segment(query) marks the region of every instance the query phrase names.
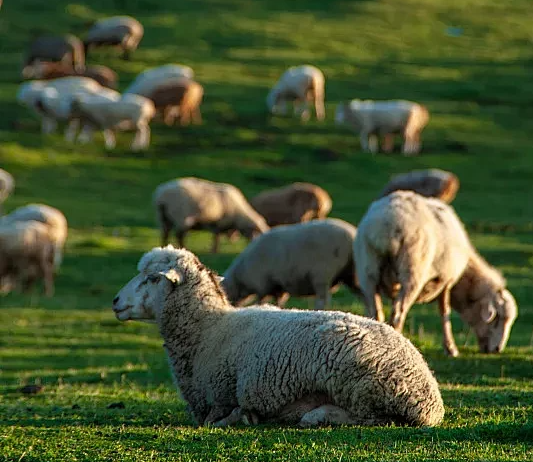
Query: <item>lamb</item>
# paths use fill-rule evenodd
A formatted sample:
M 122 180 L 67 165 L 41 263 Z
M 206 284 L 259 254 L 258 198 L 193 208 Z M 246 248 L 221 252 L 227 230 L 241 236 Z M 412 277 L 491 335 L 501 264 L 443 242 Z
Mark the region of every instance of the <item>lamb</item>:
M 40 36 L 34 39 L 30 44 L 28 52 L 24 62 L 23 68 L 30 66 L 37 60 L 59 62 L 61 62 L 78 72 L 83 72 L 85 65 L 85 56 L 83 44 L 80 39 L 70 34 L 62 36 Z
M 135 51 L 143 37 L 144 33 L 144 29 L 141 23 L 133 17 L 127 16 L 113 16 L 96 21 L 89 30 L 84 41 L 86 55 L 91 47 L 110 46 L 117 46 L 123 49 L 122 59 L 130 59 L 131 52 Z
M 392 152 L 394 145 L 394 133 L 401 133 L 404 138 L 403 153 L 407 156 L 415 155 L 419 153 L 421 147 L 420 134 L 429 121 L 429 113 L 426 107 L 420 104 L 403 100 L 377 101 L 355 99 L 349 102 L 342 102 L 337 106 L 335 120 L 337 124 L 347 124 L 360 135 L 360 140 L 363 151 L 370 152 L 374 154 L 378 152 L 378 135 L 384 138 L 382 147 L 384 152 Z
M 359 285 L 364 296 L 368 316 L 384 321 L 380 292 L 394 300 L 389 324 L 401 333 L 409 310 L 414 303 L 426 303 L 438 299 L 443 332 L 443 342 L 446 353 L 452 356 L 459 355 L 453 336 L 450 318 L 451 307 L 460 313 L 463 319 L 476 333 L 480 350 L 487 353 L 503 352 L 508 340 L 511 328 L 517 316 L 516 302 L 506 287 L 505 279 L 479 255 L 471 243 L 461 222 L 451 207 L 437 199 L 424 197 L 409 191 L 397 191 L 372 203 L 359 225 L 357 236 L 354 243 L 354 259 Z
M 46 296 L 52 296 L 54 291 L 54 243 L 50 233 L 49 227 L 42 223 L 35 221 L 18 221 L 7 223 L 3 219 L 0 223 L 0 281 L 2 281 L 2 291 L 10 290 L 12 282 L 21 282 L 24 290 L 29 290 L 37 278 L 43 278 Z
M 2 205 L 12 192 L 14 188 L 15 184 L 14 178 L 10 173 L 5 170 L 0 168 L 0 216 L 2 213 Z
M 253 209 L 239 189 L 232 185 L 223 183 L 217 183 L 193 177 L 188 177 L 169 181 L 158 186 L 153 194 L 153 201 L 161 231 L 162 246 L 167 245 L 170 232 L 174 227 L 178 244 L 183 248 L 186 233 L 192 229 L 206 229 L 214 233 L 212 252 L 217 253 L 219 246 L 220 234 L 235 230 L 243 234 L 246 238 L 251 239 L 257 235 L 266 232 L 269 228 L 264 219 Z
M 354 293 L 359 294 L 354 271 L 352 246 L 356 233 L 356 228 L 343 220 L 335 219 L 325 219 L 291 225 L 285 225 L 274 228 L 254 240 L 243 252 L 238 255 L 224 274 L 222 284 L 230 301 L 237 305 L 245 304 L 252 294 L 262 301 L 273 295 L 276 299 L 276 305 L 283 306 L 290 296 L 315 296 L 315 310 L 327 309 L 331 301 L 330 288 L 336 288 L 341 283 L 346 284 Z
M 60 62 L 37 61 L 32 65 L 24 68 L 22 74 L 25 79 L 38 79 L 47 80 L 70 76 L 79 76 L 92 78 L 101 85 L 108 88 L 116 89 L 118 85 L 118 77 L 117 73 L 108 67 L 99 65 L 90 66 L 86 66 L 83 71 L 75 71 L 70 65 Z
M 324 219 L 329 213 L 332 206 L 332 202 L 329 195 L 325 190 L 314 184 L 297 182 L 280 188 L 264 191 L 250 200 L 250 204 L 254 207 L 255 210 L 263 216 L 270 227 L 286 224 L 291 224 L 308 221 L 314 219 Z
M 428 169 L 426 170 L 415 170 L 407 173 L 394 176 L 381 192 L 379 197 L 385 196 L 396 190 L 410 190 L 426 197 L 435 197 L 447 203 L 452 203 L 460 186 L 459 180 L 457 176 L 450 172 L 438 169 Z
M 29 204 L 25 206 L 17 208 L 9 214 L 0 218 L 0 224 L 7 225 L 16 222 L 36 221 L 45 224 L 49 231 L 49 236 L 53 244 L 54 256 L 54 266 L 56 271 L 62 263 L 64 248 L 68 233 L 68 224 L 65 216 L 59 209 L 43 204 Z
M 286 71 L 282 75 L 276 84 L 267 95 L 267 106 L 271 113 L 275 115 L 285 115 L 287 110 L 287 102 L 293 102 L 295 113 L 299 113 L 302 121 L 308 120 L 311 114 L 309 106 L 313 101 L 317 120 L 322 120 L 325 118 L 324 97 L 324 91 L 325 79 L 323 73 L 316 67 L 309 65 L 291 67 Z
M 152 100 L 157 110 L 163 114 L 164 122 L 168 125 L 173 125 L 177 117 L 181 125 L 188 125 L 191 120 L 198 125 L 202 122 L 200 107 L 204 92 L 203 87 L 196 82 L 189 79 L 183 78 L 176 79 L 174 78 L 159 86 L 146 96 Z
M 305 426 L 326 424 L 385 425 L 392 422 L 416 426 L 435 426 L 443 420 L 444 408 L 438 385 L 422 356 L 408 340 L 388 326 L 370 319 L 343 312 L 316 312 L 304 310 L 284 310 L 268 305 L 237 309 L 229 303 L 215 275 L 201 263 L 192 252 L 168 246 L 154 249 L 143 256 L 138 265 L 139 274 L 129 281 L 118 293 L 113 302 L 114 315 L 120 320 L 156 321 L 161 333 L 175 380 L 197 424 L 227 425 L 236 421 L 298 424 Z
M 70 108 L 71 112 L 71 118 L 79 119 L 84 128 L 77 140 L 83 143 L 91 141 L 94 129 L 103 130 L 106 149 L 113 149 L 116 144 L 114 131 L 132 129 L 136 132 L 130 148 L 135 151 L 148 148 L 150 141 L 150 129 L 149 124 L 156 112 L 155 107 L 151 100 L 141 96 L 132 94 L 123 95 L 119 98 L 110 94 L 108 89 L 109 97 L 104 97 L 87 94 L 76 94 L 72 99 Z
M 174 64 L 165 65 L 145 70 L 144 72 L 140 73 L 124 92 L 125 93 L 132 93 L 147 97 L 158 87 L 169 82 L 168 80 L 184 78 L 192 80 L 194 77 L 194 71 L 189 67 L 184 65 Z

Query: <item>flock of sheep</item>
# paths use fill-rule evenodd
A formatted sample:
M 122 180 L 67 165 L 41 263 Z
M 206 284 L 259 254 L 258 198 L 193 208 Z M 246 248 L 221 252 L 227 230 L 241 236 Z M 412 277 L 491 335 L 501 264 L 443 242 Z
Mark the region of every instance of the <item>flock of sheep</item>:
M 114 297 L 113 309 L 118 320 L 156 321 L 163 337 L 174 377 L 196 423 L 218 426 L 278 422 L 305 426 L 329 424 L 381 425 L 390 423 L 438 426 L 445 413 L 438 385 L 422 355 L 401 333 L 411 305 L 437 300 L 442 323 L 444 349 L 449 356 L 458 356 L 450 321 L 451 308 L 475 331 L 481 352 L 496 353 L 504 350 L 517 314 L 517 305 L 502 275 L 478 254 L 450 203 L 459 189 L 459 180 L 450 172 L 432 169 L 395 176 L 370 206 L 358 226 L 328 216 L 333 204 L 327 191 L 310 183 L 296 183 L 264 192 L 248 200 L 236 186 L 191 177 L 172 180 L 157 186 L 152 199 L 161 233 L 161 247 L 144 254 L 138 265 L 139 273 Z M 43 133 L 54 131 L 59 122 L 67 122 L 66 139 L 87 142 L 95 130 L 102 130 L 107 148 L 115 147 L 115 130 L 136 129 L 132 149 L 145 149 L 150 143 L 150 122 L 158 114 L 166 124 L 201 122 L 202 86 L 195 81 L 192 69 L 175 63 L 144 71 L 122 94 L 108 87 L 116 87 L 116 73 L 102 66 L 85 66 L 85 57 L 91 46 L 120 45 L 126 58 L 136 49 L 143 35 L 142 25 L 133 18 L 120 16 L 98 21 L 89 31 L 84 43 L 75 37 L 40 37 L 32 43 L 22 74 L 32 80 L 21 85 L 17 98 L 41 117 Z M 34 203 L 0 218 L 0 281 L 3 292 L 19 287 L 26 288 L 37 278 L 44 279 L 46 293 L 51 296 L 67 233 L 67 222 L 61 211 Z M 392 151 L 395 133 L 402 134 L 404 155 L 413 155 L 420 151 L 420 136 L 430 117 L 425 106 L 407 101 L 352 101 L 338 104 L 335 122 L 350 125 L 360 136 L 362 149 L 369 152 Z M 273 114 L 286 114 L 289 103 L 304 121 L 314 112 L 318 120 L 324 120 L 324 76 L 318 68 L 307 65 L 289 68 L 267 95 L 267 106 Z M 214 233 L 212 251 L 217 253 L 221 236 L 232 239 L 242 235 L 251 242 L 219 279 L 190 252 L 167 245 L 173 230 L 179 247 L 184 247 L 187 232 L 202 229 Z M 331 292 L 343 283 L 364 301 L 367 317 L 325 311 L 331 304 Z M 280 309 L 291 296 L 315 296 L 315 311 Z M 0 171 L 0 197 L 3 202 L 13 188 L 13 177 Z M 392 299 L 390 326 L 385 323 L 381 296 Z M 274 297 L 277 307 L 263 303 Z M 243 308 L 256 299 L 260 304 Z
M 105 66 L 85 65 L 85 59 L 90 49 L 99 46 L 118 46 L 122 48 L 124 58 L 129 59 L 130 53 L 137 48 L 144 34 L 143 26 L 136 19 L 126 16 L 116 16 L 95 21 L 83 42 L 73 35 L 37 37 L 29 46 L 22 72 L 23 77 L 30 80 L 21 84 L 17 94 L 17 101 L 31 109 L 41 120 L 42 133 L 53 133 L 60 122 L 67 123 L 65 137 L 67 141 L 85 143 L 90 141 L 95 130 L 102 130 L 107 150 L 115 147 L 115 132 L 121 130 L 135 130 L 135 137 L 131 145 L 132 150 L 147 149 L 150 143 L 150 124 L 155 117 L 159 117 L 169 126 L 178 121 L 181 125 L 202 122 L 200 107 L 205 90 L 194 78 L 194 72 L 190 67 L 178 64 L 169 64 L 143 71 L 121 94 L 117 90 L 117 73 Z M 421 146 L 420 135 L 429 120 L 428 110 L 420 104 L 402 100 L 381 101 L 353 100 L 338 104 L 335 115 L 336 123 L 349 125 L 360 137 L 362 150 L 376 153 L 379 148 L 379 138 L 382 138 L 381 148 L 385 152 L 392 152 L 394 145 L 394 134 L 401 134 L 404 140 L 402 152 L 406 155 L 418 154 Z M 266 97 L 267 107 L 273 115 L 285 115 L 290 104 L 303 121 L 310 118 L 312 105 L 318 120 L 325 119 L 325 77 L 321 70 L 311 65 L 292 66 L 283 73 Z

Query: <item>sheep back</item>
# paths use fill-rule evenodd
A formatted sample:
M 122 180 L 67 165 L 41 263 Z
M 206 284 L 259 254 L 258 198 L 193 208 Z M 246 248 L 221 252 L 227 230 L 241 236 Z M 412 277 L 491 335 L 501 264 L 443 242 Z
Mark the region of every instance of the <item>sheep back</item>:
M 83 44 L 79 38 L 69 34 L 64 36 L 41 36 L 34 39 L 30 44 L 26 59 L 25 58 L 24 67 L 31 65 L 34 61 L 39 59 L 45 61 L 61 61 L 66 63 L 77 71 L 83 71 L 85 64 L 85 56 Z

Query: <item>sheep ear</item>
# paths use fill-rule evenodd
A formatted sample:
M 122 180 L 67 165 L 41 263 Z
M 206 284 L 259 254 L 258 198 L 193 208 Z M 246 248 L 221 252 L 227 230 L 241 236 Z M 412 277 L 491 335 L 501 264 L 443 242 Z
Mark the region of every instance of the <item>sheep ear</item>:
M 224 276 L 216 276 L 217 279 L 220 284 L 224 279 Z
M 173 268 L 167 269 L 169 270 L 159 272 L 159 273 L 174 284 L 176 285 L 181 283 L 183 280 L 183 276 L 177 271 Z
M 483 306 L 481 311 L 481 315 L 483 322 L 487 323 L 487 324 L 493 321 L 496 316 L 496 309 L 491 305 L 485 305 L 487 306 Z

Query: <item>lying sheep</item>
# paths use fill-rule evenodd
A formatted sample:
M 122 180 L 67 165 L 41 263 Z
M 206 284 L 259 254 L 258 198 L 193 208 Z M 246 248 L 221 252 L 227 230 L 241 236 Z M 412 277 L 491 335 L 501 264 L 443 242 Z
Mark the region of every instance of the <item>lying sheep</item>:
M 16 222 L 35 221 L 45 224 L 49 230 L 49 234 L 54 246 L 54 263 L 55 269 L 58 269 L 63 259 L 64 248 L 68 233 L 68 224 L 65 216 L 59 209 L 43 204 L 30 204 L 16 209 L 7 215 L 0 218 L 0 224 L 10 224 Z
M 278 115 L 279 114 L 285 115 L 287 110 L 287 103 L 290 102 L 294 104 L 295 113 L 299 113 L 302 120 L 309 120 L 311 113 L 308 106 L 314 102 L 315 111 L 317 120 L 322 120 L 325 118 L 324 99 L 324 91 L 325 79 L 323 74 L 318 68 L 308 65 L 291 67 L 284 72 L 274 87 L 272 88 L 267 97 L 267 105 L 272 114 Z
M 382 136 L 384 139 L 382 148 L 384 152 L 392 152 L 394 145 L 394 134 L 399 133 L 404 137 L 404 144 L 402 150 L 405 155 L 414 155 L 418 153 L 421 147 L 420 134 L 429 121 L 429 114 L 427 108 L 417 103 L 401 100 L 380 101 L 364 100 L 364 101 L 356 99 L 349 102 L 342 102 L 337 107 L 335 119 L 337 124 L 347 124 L 360 135 L 360 140 L 363 151 L 370 152 L 374 154 L 378 152 L 378 136 Z
M 76 93 L 92 93 L 101 92 L 103 88 L 97 82 L 90 78 L 84 77 L 75 76 L 60 78 L 48 81 L 38 80 L 34 80 L 22 83 L 19 87 L 16 97 L 18 102 L 33 110 L 41 119 L 41 127 L 43 133 L 48 134 L 55 131 L 59 121 L 68 121 L 70 118 L 70 113 L 71 97 Z
M 227 425 L 236 421 L 299 424 L 303 426 L 328 424 L 385 425 L 392 422 L 416 426 L 436 426 L 443 420 L 444 408 L 437 383 L 422 356 L 408 340 L 385 324 L 347 313 L 286 310 L 267 305 L 236 310 L 228 301 L 215 275 L 188 250 L 169 247 L 154 249 L 143 256 L 138 265 L 139 274 L 122 288 L 113 301 L 113 309 L 118 320 L 155 320 L 158 324 L 177 385 L 195 421 L 200 424 Z
M 331 301 L 330 289 L 343 282 L 354 292 L 359 293 L 355 278 L 352 247 L 357 228 L 342 220 L 336 219 L 327 219 L 276 227 L 254 240 L 243 252 L 238 255 L 225 273 L 222 284 L 231 302 L 238 305 L 244 304 L 251 295 L 255 295 L 263 302 L 267 297 L 275 296 L 277 306 L 283 306 L 290 296 L 315 296 L 315 310 L 327 309 Z
M 85 56 L 83 43 L 76 37 L 72 35 L 66 35 L 64 36 L 41 36 L 34 39 L 30 44 L 23 66 L 25 68 L 32 65 L 36 60 L 47 61 L 61 62 L 78 72 L 83 72 L 85 65 Z
M 383 197 L 397 190 L 410 190 L 426 197 L 435 197 L 447 203 L 451 203 L 454 199 L 459 188 L 460 184 L 458 177 L 452 173 L 438 169 L 428 169 L 426 170 L 415 170 L 407 173 L 394 176 L 381 192 L 379 197 Z
M 169 64 L 149 69 L 148 69 L 138 75 L 135 79 L 126 89 L 123 93 L 133 93 L 148 97 L 156 88 L 169 82 L 170 80 L 184 78 L 193 80 L 194 76 L 194 71 L 189 67 L 184 65 L 174 64 Z
M 232 185 L 223 183 L 217 183 L 193 177 L 188 177 L 169 181 L 158 186 L 153 194 L 153 201 L 161 231 L 162 246 L 167 245 L 170 232 L 174 227 L 178 244 L 183 248 L 186 233 L 192 229 L 205 229 L 214 233 L 212 252 L 218 252 L 220 234 L 233 230 L 237 230 L 249 239 L 270 229 L 264 219 L 253 209 L 239 189 Z
M 89 30 L 84 41 L 86 55 L 91 47 L 112 46 L 117 46 L 123 49 L 123 59 L 129 59 L 132 52 L 136 50 L 144 34 L 144 29 L 141 23 L 133 17 L 125 16 L 113 16 L 96 21 Z
M 15 183 L 13 176 L 8 172 L 6 170 L 0 169 L 0 216 L 2 213 L 2 205 L 5 201 L 10 195 L 14 189 Z
M 284 224 L 291 224 L 308 221 L 314 219 L 321 219 L 326 217 L 329 213 L 332 206 L 332 202 L 329 195 L 325 190 L 314 184 L 296 182 L 284 187 L 265 191 L 251 199 L 250 203 L 258 213 L 262 215 L 266 220 L 269 226 L 276 226 Z
M 116 89 L 118 85 L 118 77 L 117 73 L 108 67 L 99 65 L 90 66 L 86 66 L 83 71 L 75 71 L 70 65 L 60 62 L 36 61 L 35 63 L 24 68 L 22 74 L 25 79 L 38 79 L 47 80 L 70 76 L 77 76 L 88 77 L 94 80 L 104 87 Z
M 135 130 L 135 135 L 130 148 L 135 151 L 148 148 L 150 143 L 150 129 L 149 124 L 156 112 L 155 107 L 151 100 L 141 96 L 132 94 L 122 95 L 119 99 L 107 90 L 108 96 L 85 94 L 76 94 L 72 99 L 70 108 L 71 112 L 71 118 L 78 119 L 83 127 L 77 141 L 84 143 L 91 141 L 94 129 L 103 131 L 106 149 L 112 149 L 116 146 L 115 130 Z
M 54 294 L 54 243 L 50 233 L 49 227 L 42 223 L 35 221 L 25 221 L 5 222 L 3 219 L 0 223 L 0 278 L 2 291 L 10 290 L 12 282 L 21 283 L 24 290 L 29 290 L 36 279 L 43 278 L 44 282 L 45 293 L 48 297 Z
M 200 124 L 202 120 L 200 109 L 204 91 L 201 85 L 189 79 L 181 78 L 177 79 L 173 78 L 166 83 L 159 86 L 146 96 L 153 101 L 157 111 L 162 113 L 164 121 L 167 125 L 173 125 L 177 117 L 181 125 L 188 125 L 191 120 L 196 124 Z
M 517 315 L 516 302 L 508 290 L 504 279 L 497 271 L 481 258 L 472 245 L 462 224 L 452 208 L 437 199 L 424 197 L 409 191 L 397 191 L 372 203 L 359 225 L 358 232 L 354 245 L 354 257 L 358 281 L 365 298 L 368 316 L 384 321 L 380 292 L 394 299 L 390 323 L 397 331 L 402 332 L 408 311 L 414 303 L 426 303 L 438 299 L 444 337 L 444 348 L 449 355 L 457 357 L 458 351 L 453 337 L 449 311 L 454 308 L 475 331 L 481 351 L 490 353 L 504 351 L 512 325 Z

